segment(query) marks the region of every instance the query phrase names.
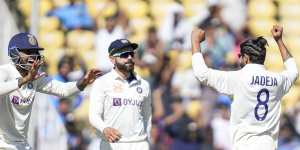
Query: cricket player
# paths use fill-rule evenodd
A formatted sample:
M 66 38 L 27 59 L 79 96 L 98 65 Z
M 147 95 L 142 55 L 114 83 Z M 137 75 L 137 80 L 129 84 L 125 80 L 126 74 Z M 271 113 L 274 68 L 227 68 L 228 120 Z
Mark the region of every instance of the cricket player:
M 233 101 L 231 107 L 231 116 L 230 120 L 231 124 L 231 131 L 233 146 L 233 150 L 275 150 L 277 146 L 281 108 L 280 102 L 282 97 L 287 93 L 297 78 L 298 76 L 298 70 L 294 59 L 289 52 L 282 39 L 283 28 L 277 25 L 272 28 L 271 32 L 279 48 L 285 68 L 285 70 L 279 73 L 274 73 L 267 70 L 264 65 L 266 50 L 265 46 L 268 42 L 262 37 L 247 40 L 240 45 L 240 61 L 242 69 L 235 71 L 220 71 L 208 68 L 205 63 L 200 48 L 200 42 L 205 41 L 205 32 L 200 29 L 195 29 L 192 33 L 192 50 L 193 54 L 192 59 L 192 66 L 195 74 L 198 79 L 209 86 L 213 87 L 218 91 L 233 96 Z
M 149 143 L 151 124 L 151 95 L 149 83 L 134 72 L 134 63 L 135 49 L 139 46 L 136 44 L 131 42 L 126 39 L 119 39 L 112 42 L 109 47 L 108 52 L 111 60 L 115 67 L 109 72 L 96 80 L 92 87 L 90 95 L 90 100 L 89 117 L 91 125 L 97 129 L 97 135 L 101 138 L 100 146 L 100 150 L 118 150 L 122 149 L 127 150 L 149 150 Z
M 0 149 L 15 150 L 28 150 L 32 148 L 27 141 L 27 135 L 32 108 L 32 105 L 34 101 L 36 92 L 45 93 L 64 97 L 69 96 L 83 90 L 87 85 L 92 83 L 101 73 L 99 70 L 92 70 L 87 73 L 84 78 L 76 82 L 63 83 L 58 81 L 53 80 L 44 73 L 39 73 L 39 68 L 43 61 L 43 57 L 39 51 L 44 49 L 39 46 L 37 40 L 32 34 L 26 33 L 20 33 L 13 36 L 9 42 L 8 50 L 8 54 L 12 61 L 12 62 L 0 66 Z

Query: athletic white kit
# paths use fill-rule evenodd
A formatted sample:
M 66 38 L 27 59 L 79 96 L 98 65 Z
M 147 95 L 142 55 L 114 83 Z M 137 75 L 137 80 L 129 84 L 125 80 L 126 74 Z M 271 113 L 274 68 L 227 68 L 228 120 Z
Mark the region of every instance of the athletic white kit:
M 148 138 L 150 137 L 151 121 L 151 97 L 150 88 L 148 82 L 143 79 L 139 76 L 135 75 L 136 79 L 128 83 L 128 81 L 122 79 L 116 71 L 113 68 L 110 72 L 102 76 L 95 81 L 92 87 L 90 95 L 90 103 L 89 114 L 90 122 L 97 130 L 97 135 L 102 139 L 100 145 L 100 150 L 111 150 L 109 149 L 118 150 L 122 149 L 127 150 L 149 150 Z M 122 136 L 118 142 L 114 143 L 109 143 L 102 133 L 104 128 L 108 127 L 114 128 L 120 132 Z
M 254 64 L 246 64 L 241 70 L 235 71 L 220 71 L 211 69 L 207 67 L 201 53 L 195 53 L 192 57 L 192 64 L 195 75 L 201 81 L 214 88 L 219 92 L 233 96 L 233 101 L 231 107 L 231 116 L 230 120 L 231 124 L 231 133 L 234 150 L 274 150 L 277 146 L 279 127 L 279 121 L 281 110 L 281 104 L 280 106 L 281 99 L 289 90 L 297 78 L 298 76 L 298 70 L 294 59 L 290 58 L 284 62 L 285 70 L 279 73 L 274 73 L 266 70 L 264 65 Z
M 28 83 L 24 85 L 20 88 L 18 86 L 18 80 L 21 76 L 13 64 L 6 64 L 1 66 L 0 67 L 0 149 L 24 150 L 31 149 L 27 142 L 27 135 L 32 107 L 36 92 L 40 92 L 64 97 L 74 94 L 80 90 L 76 87 L 76 82 L 64 83 L 54 80 L 49 77 L 42 77 L 34 81 Z

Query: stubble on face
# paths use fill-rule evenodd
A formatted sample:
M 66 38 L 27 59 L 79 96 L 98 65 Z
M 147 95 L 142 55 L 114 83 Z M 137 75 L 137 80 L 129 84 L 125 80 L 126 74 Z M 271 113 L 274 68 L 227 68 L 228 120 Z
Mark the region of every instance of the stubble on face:
M 127 62 L 124 62 L 126 63 L 119 61 L 117 58 L 116 61 L 115 65 L 118 70 L 125 72 L 133 72 L 134 70 L 134 64 L 135 64 L 133 60 L 131 59 L 127 60 Z

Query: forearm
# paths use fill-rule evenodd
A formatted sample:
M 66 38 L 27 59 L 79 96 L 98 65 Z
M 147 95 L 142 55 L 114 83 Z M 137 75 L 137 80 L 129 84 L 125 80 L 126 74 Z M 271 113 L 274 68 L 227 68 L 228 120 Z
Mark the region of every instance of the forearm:
M 292 56 L 285 45 L 282 39 L 278 39 L 280 40 L 276 40 L 276 42 L 280 51 L 283 61 L 284 62 L 289 58 L 293 57 Z
M 108 127 L 100 117 L 102 115 L 98 115 L 94 112 L 90 111 L 89 116 L 89 120 L 91 125 L 95 128 L 102 133 L 103 133 L 103 130 L 107 127 Z
M 201 82 L 205 81 L 206 79 L 207 81 L 208 75 L 209 70 L 205 63 L 204 59 L 201 53 L 195 53 L 194 55 L 193 53 L 192 60 L 192 67 L 194 74 L 200 81 Z
M 67 97 L 79 92 L 79 90 L 77 86 L 76 87 L 76 82 L 72 82 L 64 83 L 56 80 L 52 80 L 44 86 L 42 87 L 41 88 L 40 92 L 48 94 L 55 95 L 61 97 Z
M 91 125 L 99 131 L 103 133 L 103 130 L 107 127 L 108 127 L 104 122 L 102 116 L 104 112 L 103 111 L 103 106 L 102 101 L 105 99 L 100 99 L 93 97 L 95 96 L 90 96 L 89 114 L 89 120 Z M 92 91 L 92 95 L 93 94 L 94 92 Z
M 201 52 L 200 42 L 198 42 L 192 41 L 192 54 L 194 54 L 198 52 L 202 53 Z

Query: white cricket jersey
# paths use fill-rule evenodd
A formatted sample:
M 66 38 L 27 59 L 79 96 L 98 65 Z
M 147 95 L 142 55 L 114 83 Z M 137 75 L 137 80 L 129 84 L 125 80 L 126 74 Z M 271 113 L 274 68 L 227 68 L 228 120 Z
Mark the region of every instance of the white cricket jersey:
M 34 81 L 28 83 L 24 85 L 20 88 L 18 86 L 18 78 L 21 76 L 13 64 L 7 64 L 0 66 L 0 129 L 0 141 L 3 141 L 7 143 L 27 143 L 27 134 L 29 123 L 32 107 L 36 92 L 46 93 L 63 97 L 69 96 L 80 91 L 77 87 L 75 82 L 65 83 L 60 82 L 55 80 L 49 77 L 42 77 Z
M 251 138 L 251 136 L 268 135 L 272 137 L 274 146 L 276 147 L 277 143 L 279 128 L 279 122 L 281 109 L 280 100 L 289 90 L 298 76 L 298 70 L 294 59 L 290 58 L 284 62 L 285 70 L 279 73 L 274 73 L 265 69 L 264 65 L 254 64 L 248 64 L 238 71 L 220 71 L 208 68 L 205 63 L 201 53 L 195 53 L 192 58 L 192 64 L 195 75 L 201 81 L 214 88 L 219 92 L 233 96 L 233 101 L 231 107 L 231 116 L 230 120 L 231 124 L 231 133 L 234 146 L 240 141 L 247 141 L 247 138 Z M 247 147 L 245 144 L 243 147 Z
M 139 76 L 135 75 L 136 79 L 129 83 L 125 80 L 113 69 L 109 72 L 95 81 L 92 87 L 90 95 L 90 100 L 89 117 L 91 125 L 97 129 L 97 134 L 101 139 L 106 140 L 102 133 L 104 128 L 109 127 L 117 129 L 121 133 L 122 137 L 118 142 L 134 142 L 143 141 L 150 137 L 151 121 L 151 95 L 150 88 L 148 82 L 143 79 Z

